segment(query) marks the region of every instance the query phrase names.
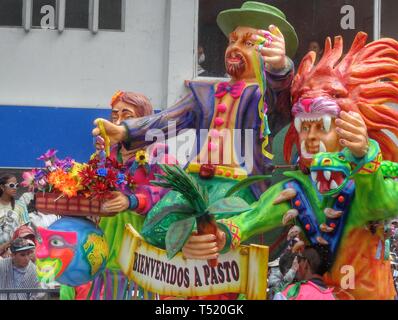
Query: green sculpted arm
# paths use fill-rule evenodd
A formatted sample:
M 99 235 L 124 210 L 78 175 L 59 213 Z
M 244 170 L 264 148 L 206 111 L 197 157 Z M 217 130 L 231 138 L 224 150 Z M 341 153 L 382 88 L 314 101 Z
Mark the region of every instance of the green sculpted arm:
M 392 177 L 386 177 L 380 150 L 378 148 L 378 154 L 374 159 L 362 167 L 353 177 L 356 184 L 356 191 L 354 200 L 352 206 L 352 211 L 350 219 L 350 223 L 356 226 L 365 224 L 370 221 L 375 221 L 386 220 L 398 216 L 398 183 Z
M 386 220 L 398 216 L 398 182 L 397 182 L 390 178 L 385 179 L 380 168 L 373 174 L 356 174 L 354 178 L 356 185 L 356 192 L 352 207 L 352 214 L 350 219 L 354 225 L 362 225 L 370 221 L 375 221 Z
M 221 227 L 223 231 L 227 231 L 227 246 L 234 248 L 240 245 L 240 243 L 248 239 L 254 235 L 268 231 L 282 225 L 283 218 L 287 211 L 291 209 L 290 205 L 288 201 L 275 205 L 273 203 L 283 190 L 283 184 L 287 181 L 281 182 L 271 187 L 264 193 L 262 195 L 259 200 L 251 205 L 252 209 L 237 216 L 228 219 L 224 219 L 219 221 Z

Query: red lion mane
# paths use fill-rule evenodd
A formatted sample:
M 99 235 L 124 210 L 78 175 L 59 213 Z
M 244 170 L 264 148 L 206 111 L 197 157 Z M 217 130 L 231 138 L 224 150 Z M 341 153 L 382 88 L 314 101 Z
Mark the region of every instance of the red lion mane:
M 314 64 L 316 56 L 315 52 L 309 52 L 303 59 L 293 82 L 291 91 L 292 99 L 292 105 L 302 98 L 325 96 L 336 100 L 342 111 L 353 111 L 359 113 L 363 118 L 367 126 L 369 137 L 379 142 L 385 160 L 398 161 L 398 147 L 392 139 L 391 134 L 398 138 L 398 111 L 385 104 L 398 102 L 398 42 L 393 39 L 385 38 L 366 44 L 368 36 L 363 32 L 359 32 L 356 37 L 348 53 L 343 56 L 343 40 L 341 36 L 335 37 L 333 48 L 330 37 L 326 39 L 324 53 L 319 63 L 315 66 Z M 293 124 L 291 125 L 285 139 L 284 151 L 285 161 L 290 163 L 293 145 L 298 145 L 298 134 Z

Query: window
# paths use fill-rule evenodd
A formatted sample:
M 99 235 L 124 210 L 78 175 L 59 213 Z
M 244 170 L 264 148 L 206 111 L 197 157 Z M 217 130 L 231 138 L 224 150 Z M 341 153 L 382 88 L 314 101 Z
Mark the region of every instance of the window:
M 374 0 L 300 0 L 268 0 L 266 1 L 260 1 L 279 8 L 284 12 L 288 20 L 296 30 L 300 42 L 298 51 L 296 55 L 293 59 L 296 65 L 300 62 L 304 55 L 307 53 L 310 42 L 316 41 L 323 47 L 326 36 L 343 35 L 345 46 L 345 50 L 348 50 L 357 32 L 361 31 L 368 32 L 370 40 L 373 40 L 373 28 Z M 216 18 L 219 12 L 223 10 L 235 8 L 240 8 L 245 1 L 243 0 L 199 0 L 199 23 L 198 46 L 202 47 L 204 51 L 206 59 L 201 65 L 206 71 L 206 76 L 212 76 L 221 77 L 225 75 L 224 60 L 224 52 L 227 45 L 227 40 L 216 24 Z M 396 0 L 386 0 L 395 4 Z
M 122 23 L 122 0 L 100 0 L 99 5 L 99 29 L 110 30 L 123 30 Z
M 90 12 L 98 12 L 99 30 L 112 30 L 123 31 L 123 19 L 124 0 L 98 0 L 98 2 L 92 2 L 89 0 L 65 0 L 65 28 L 70 28 L 89 29 L 89 18 Z M 32 17 L 32 28 L 56 29 L 58 24 L 57 5 L 58 0 L 33 0 Z M 22 26 L 23 0 L 0 0 L 0 26 Z M 98 3 L 98 10 L 90 11 L 90 3 Z
M 21 27 L 22 25 L 22 12 L 23 4 L 22 0 L 0 0 L 0 26 L 16 26 Z
M 398 40 L 398 22 L 397 18 L 398 6 L 398 2 L 395 0 L 382 0 L 381 3 L 381 37 L 391 37 Z
M 87 29 L 89 22 L 89 0 L 66 0 L 65 19 L 65 28 L 74 28 Z

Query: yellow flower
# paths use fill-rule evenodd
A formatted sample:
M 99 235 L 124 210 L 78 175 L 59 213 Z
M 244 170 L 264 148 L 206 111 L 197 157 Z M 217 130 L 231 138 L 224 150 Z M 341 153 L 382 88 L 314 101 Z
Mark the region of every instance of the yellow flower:
M 143 150 L 140 150 L 136 152 L 135 159 L 138 163 L 140 165 L 146 165 L 148 162 L 148 157 L 147 153 Z
M 76 162 L 74 162 L 74 164 L 70 172 L 69 173 L 70 176 L 76 181 L 78 190 L 82 190 L 84 187 L 81 182 L 81 178 L 79 174 L 87 165 L 88 164 L 83 164 Z

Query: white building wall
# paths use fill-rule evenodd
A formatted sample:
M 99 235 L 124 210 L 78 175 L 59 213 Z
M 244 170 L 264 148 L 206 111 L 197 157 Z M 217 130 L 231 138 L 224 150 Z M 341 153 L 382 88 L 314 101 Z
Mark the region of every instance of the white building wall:
M 194 54 L 196 43 L 197 13 L 197 0 L 126 0 L 125 32 L 99 31 L 96 35 L 87 30 L 66 29 L 62 34 L 56 30 L 31 29 L 28 33 L 21 28 L 0 28 L 0 105 L 38 106 L 81 107 L 100 108 L 109 106 L 109 100 L 117 89 L 141 92 L 149 96 L 156 109 L 162 109 L 172 104 L 185 93 L 183 81 L 194 76 L 195 63 Z

